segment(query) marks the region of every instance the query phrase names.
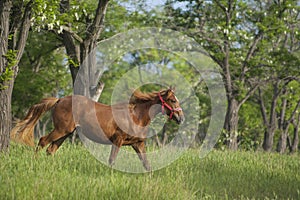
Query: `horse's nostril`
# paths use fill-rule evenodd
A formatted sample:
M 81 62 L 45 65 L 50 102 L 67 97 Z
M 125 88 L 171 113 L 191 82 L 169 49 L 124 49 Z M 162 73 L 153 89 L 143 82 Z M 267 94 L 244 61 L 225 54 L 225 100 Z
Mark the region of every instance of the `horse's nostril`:
M 180 121 L 182 124 L 185 120 L 185 117 L 183 116 L 180 117 Z

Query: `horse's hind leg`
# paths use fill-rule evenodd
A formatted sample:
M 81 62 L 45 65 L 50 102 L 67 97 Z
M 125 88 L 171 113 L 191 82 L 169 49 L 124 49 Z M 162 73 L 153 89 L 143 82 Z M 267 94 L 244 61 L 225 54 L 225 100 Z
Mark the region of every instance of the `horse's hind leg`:
M 112 144 L 111 153 L 110 154 L 109 161 L 109 165 L 112 166 L 113 165 L 115 160 L 120 148 L 120 146 L 116 146 L 115 144 Z
M 36 148 L 36 152 L 37 152 L 43 148 L 50 143 L 47 139 L 47 137 L 51 134 L 53 134 L 51 133 L 55 131 L 53 129 L 53 131 L 46 135 L 41 137 Z
M 116 134 L 111 138 L 112 144 L 112 146 L 109 159 L 109 165 L 111 166 L 113 165 L 117 155 L 121 146 L 122 146 L 123 141 L 119 136 L 118 138 L 118 134 Z
M 40 138 L 38 145 L 36 149 L 36 153 L 37 152 L 41 149 L 48 145 L 49 143 L 53 143 L 52 142 L 57 140 L 66 135 L 63 133 L 58 132 L 55 128 L 53 131 L 52 131 L 47 135 Z
M 69 137 L 73 132 L 70 133 L 62 137 L 55 141 L 53 141 L 47 149 L 47 153 L 50 154 L 54 154 L 61 145 L 65 140 L 65 139 Z
M 143 142 L 137 142 L 139 143 L 135 143 L 131 145 L 138 155 L 138 156 L 143 163 L 144 168 L 148 171 L 152 170 L 151 169 L 151 168 L 146 156 L 145 143 Z

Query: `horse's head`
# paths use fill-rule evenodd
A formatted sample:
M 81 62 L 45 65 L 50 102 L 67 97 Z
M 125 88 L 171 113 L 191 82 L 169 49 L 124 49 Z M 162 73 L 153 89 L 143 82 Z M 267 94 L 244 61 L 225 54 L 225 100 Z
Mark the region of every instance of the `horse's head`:
M 164 94 L 158 93 L 159 98 L 161 102 L 162 107 L 162 111 L 163 113 L 165 112 L 169 117 L 169 118 L 174 120 L 179 124 L 183 122 L 185 118 L 184 117 L 183 111 L 181 107 L 180 106 L 179 101 L 175 95 L 174 93 L 174 89 L 168 89 Z

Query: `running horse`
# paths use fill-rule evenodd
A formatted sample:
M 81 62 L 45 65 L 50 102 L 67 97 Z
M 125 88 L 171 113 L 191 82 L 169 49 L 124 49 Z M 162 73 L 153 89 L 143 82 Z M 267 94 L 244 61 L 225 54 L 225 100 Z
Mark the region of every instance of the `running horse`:
M 81 127 L 86 137 L 98 143 L 112 145 L 108 164 L 113 165 L 115 159 L 121 146 L 126 145 L 132 146 L 142 162 L 145 169 L 149 172 L 150 166 L 146 156 L 145 144 L 147 128 L 151 121 L 157 114 L 161 112 L 168 115 L 170 119 L 175 120 L 178 124 L 182 123 L 184 119 L 184 115 L 173 89 L 169 88 L 158 92 L 144 93 L 138 90 L 133 93 L 128 103 L 121 103 L 110 106 L 90 100 L 86 97 L 77 95 L 69 96 L 62 98 L 48 98 L 42 99 L 40 103 L 32 106 L 24 119 L 18 123 L 11 133 L 11 137 L 24 143 L 34 146 L 34 138 L 33 133 L 34 127 L 43 113 L 52 110 L 52 116 L 54 128 L 48 135 L 41 137 L 36 148 L 36 152 L 48 145 L 47 154 L 54 154 L 68 136 L 69 136 L 79 127 Z

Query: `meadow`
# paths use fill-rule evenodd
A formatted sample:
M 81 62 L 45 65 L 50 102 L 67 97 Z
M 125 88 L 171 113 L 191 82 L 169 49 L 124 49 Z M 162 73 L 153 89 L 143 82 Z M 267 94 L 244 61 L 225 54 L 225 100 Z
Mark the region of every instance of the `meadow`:
M 232 151 L 219 151 L 215 150 L 202 159 L 199 158 L 198 149 L 191 149 L 185 152 L 183 156 L 167 167 L 151 173 L 137 174 L 132 174 L 116 171 L 100 163 L 81 145 L 71 145 L 66 142 L 54 156 L 47 156 L 43 150 L 36 158 L 32 148 L 12 143 L 8 154 L 0 154 L 0 199 L 79 199 L 300 199 L 300 155 L 280 155 L 275 153 Z

